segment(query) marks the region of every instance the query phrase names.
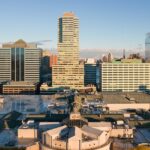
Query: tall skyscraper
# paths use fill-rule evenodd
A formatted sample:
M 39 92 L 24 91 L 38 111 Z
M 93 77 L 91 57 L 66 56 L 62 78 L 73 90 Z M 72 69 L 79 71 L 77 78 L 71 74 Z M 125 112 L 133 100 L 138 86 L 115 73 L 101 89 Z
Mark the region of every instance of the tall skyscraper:
M 146 34 L 145 45 L 145 58 L 146 60 L 150 60 L 150 33 L 148 33 Z
M 77 17 L 72 13 L 65 13 L 62 18 L 59 18 L 58 33 L 58 55 L 59 53 L 58 62 L 60 64 L 79 64 L 79 21 Z
M 32 81 L 39 82 L 40 80 L 40 64 L 41 54 L 41 50 L 37 48 L 36 44 L 28 44 L 22 40 L 19 40 L 14 43 L 10 44 L 4 44 L 0 50 L 0 80 L 3 81 L 7 80 L 16 81 Z
M 53 66 L 52 71 L 53 76 L 52 77 L 52 83 L 54 87 L 66 86 L 68 87 L 75 88 L 79 88 L 84 86 L 84 67 L 83 65 L 79 65 L 79 21 L 77 17 L 71 12 L 67 12 L 69 13 L 64 13 L 63 17 L 60 17 L 58 20 L 58 64 Z

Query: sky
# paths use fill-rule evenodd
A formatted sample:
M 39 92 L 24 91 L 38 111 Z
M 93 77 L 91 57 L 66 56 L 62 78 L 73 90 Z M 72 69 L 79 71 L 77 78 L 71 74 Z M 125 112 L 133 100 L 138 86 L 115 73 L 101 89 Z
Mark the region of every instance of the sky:
M 0 0 L 0 43 L 5 42 L 14 41 L 18 39 L 23 39 L 28 42 L 38 41 L 45 40 L 51 40 L 51 42 L 44 45 L 46 47 L 52 49 L 57 47 L 57 29 L 58 17 L 62 16 L 64 12 L 73 11 L 80 20 L 80 47 L 83 51 L 88 49 L 88 51 L 92 50 L 98 51 L 102 49 L 137 49 L 144 48 L 144 42 L 146 33 L 150 31 L 150 0 Z

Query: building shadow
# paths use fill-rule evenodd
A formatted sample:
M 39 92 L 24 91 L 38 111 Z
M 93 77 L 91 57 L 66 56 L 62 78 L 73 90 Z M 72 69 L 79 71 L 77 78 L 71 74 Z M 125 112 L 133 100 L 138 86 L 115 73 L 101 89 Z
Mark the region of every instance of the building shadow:
M 146 93 L 146 94 L 150 94 L 150 89 L 148 89 L 146 85 L 140 85 L 139 88 L 139 92 Z

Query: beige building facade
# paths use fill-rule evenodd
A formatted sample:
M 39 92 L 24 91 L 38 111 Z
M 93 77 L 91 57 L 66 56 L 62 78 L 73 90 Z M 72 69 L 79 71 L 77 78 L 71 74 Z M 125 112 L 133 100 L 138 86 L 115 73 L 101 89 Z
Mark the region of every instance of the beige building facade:
M 41 57 L 41 49 L 37 47 L 37 44 L 27 43 L 21 39 L 13 43 L 3 44 L 1 49 L 0 47 L 0 81 L 26 81 L 39 82 L 40 80 L 40 75 Z
M 63 17 L 60 17 L 58 20 L 58 61 L 57 65 L 53 65 L 52 70 L 52 83 L 53 87 L 62 87 L 62 86 L 66 87 L 75 88 L 79 88 L 84 86 L 84 67 L 83 65 L 79 65 L 79 21 L 77 17 L 71 12 L 67 13 L 64 13 Z
M 125 92 L 144 91 L 149 91 L 150 89 L 150 63 L 102 63 L 100 67 L 100 79 L 101 83 L 100 83 L 102 92 L 103 91 L 119 91 Z
M 2 93 L 5 94 L 9 94 L 7 95 L 12 94 L 12 95 L 19 94 L 36 94 L 37 90 L 37 84 L 33 82 L 18 81 L 16 82 L 7 82 L 7 83 L 3 85 L 3 89 Z

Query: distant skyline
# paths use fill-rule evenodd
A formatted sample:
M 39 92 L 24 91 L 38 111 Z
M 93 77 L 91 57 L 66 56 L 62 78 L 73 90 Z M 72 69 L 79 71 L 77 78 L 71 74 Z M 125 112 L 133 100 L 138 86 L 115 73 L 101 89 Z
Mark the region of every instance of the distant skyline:
M 57 48 L 57 30 L 58 17 L 63 15 L 64 12 L 73 11 L 80 20 L 80 48 L 92 50 L 97 49 L 117 49 L 117 50 L 125 48 L 126 49 L 133 49 L 144 48 L 145 36 L 147 32 L 150 32 L 150 10 L 149 12 L 150 0 L 84 0 L 22 0 L 1 0 L 0 5 L 0 17 L 1 21 L 0 30 L 0 42 L 5 42 L 14 41 L 21 38 L 28 42 L 43 40 L 53 40 L 49 43 L 44 45 L 46 47 L 51 49 L 53 48 Z

